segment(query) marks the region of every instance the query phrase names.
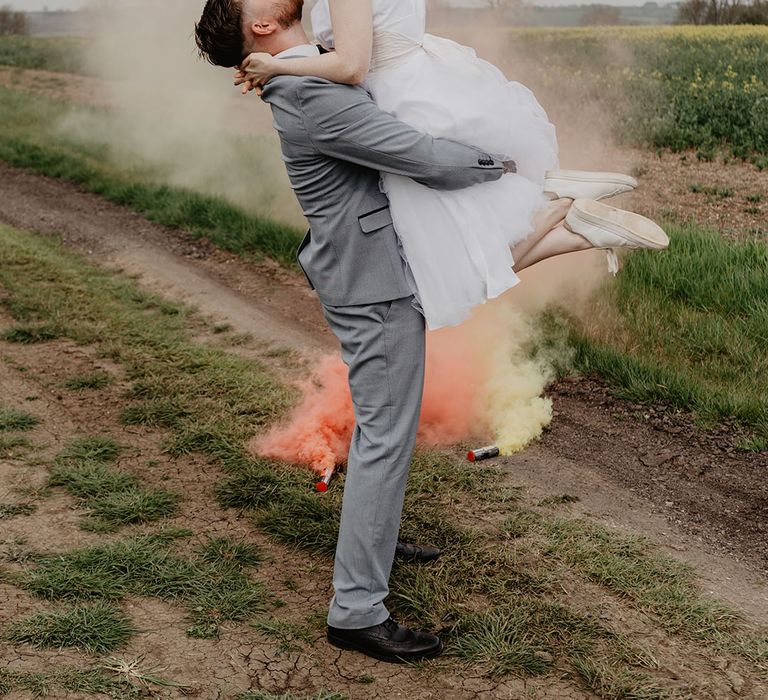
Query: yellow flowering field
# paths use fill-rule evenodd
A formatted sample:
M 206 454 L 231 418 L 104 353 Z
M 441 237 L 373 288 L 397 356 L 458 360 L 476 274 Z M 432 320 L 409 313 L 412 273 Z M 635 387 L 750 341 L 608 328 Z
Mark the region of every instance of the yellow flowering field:
M 557 110 L 558 102 L 565 102 L 570 110 L 600 103 L 613 116 L 623 138 L 635 143 L 675 149 L 696 148 L 706 152 L 725 146 L 739 156 L 752 158 L 765 165 L 768 152 L 768 27 L 740 26 L 709 27 L 679 26 L 657 27 L 611 27 L 498 30 L 495 35 L 496 44 L 490 52 L 473 33 L 451 32 L 455 38 L 475 45 L 490 58 L 501 63 L 508 76 L 532 86 L 548 107 Z

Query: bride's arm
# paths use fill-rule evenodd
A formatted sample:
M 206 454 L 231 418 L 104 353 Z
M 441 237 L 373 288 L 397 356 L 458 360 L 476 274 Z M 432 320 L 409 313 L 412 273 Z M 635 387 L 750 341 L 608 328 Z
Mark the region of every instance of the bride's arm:
M 362 83 L 370 68 L 372 49 L 373 21 L 371 0 L 330 0 L 329 4 L 334 35 L 335 51 L 315 57 L 280 60 L 266 54 L 251 54 L 241 66 L 236 79 L 236 84 L 242 84 L 249 81 L 252 85 L 262 85 L 277 75 L 314 76 L 340 83 L 355 85 Z

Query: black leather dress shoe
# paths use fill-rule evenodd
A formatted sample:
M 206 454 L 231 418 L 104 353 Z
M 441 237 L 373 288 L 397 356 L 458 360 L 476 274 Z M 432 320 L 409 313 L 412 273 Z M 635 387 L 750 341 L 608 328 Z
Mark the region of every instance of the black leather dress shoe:
M 392 663 L 400 663 L 413 662 L 433 658 L 441 654 L 443 650 L 442 642 L 437 636 L 424 632 L 414 631 L 397 623 L 390 617 L 382 624 L 364 629 L 350 630 L 328 627 L 327 636 L 329 643 L 341 649 L 356 651 L 379 660 Z
M 398 541 L 396 549 L 396 557 L 407 561 L 423 563 L 434 561 L 440 557 L 442 553 L 440 549 L 432 547 L 417 545 Z

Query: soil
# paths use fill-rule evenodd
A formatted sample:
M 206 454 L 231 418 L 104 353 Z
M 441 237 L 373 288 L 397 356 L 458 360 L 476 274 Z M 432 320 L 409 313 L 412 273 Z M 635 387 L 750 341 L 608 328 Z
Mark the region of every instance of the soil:
M 690 221 L 702 226 L 714 229 L 726 236 L 734 239 L 750 237 L 768 238 L 766 219 L 768 212 L 768 172 L 749 164 L 721 155 L 709 160 L 701 160 L 694 152 L 674 153 L 663 151 L 656 154 L 645 152 L 634 152 L 634 171 L 641 186 L 627 198 L 628 207 L 653 218 L 676 220 L 682 222 Z

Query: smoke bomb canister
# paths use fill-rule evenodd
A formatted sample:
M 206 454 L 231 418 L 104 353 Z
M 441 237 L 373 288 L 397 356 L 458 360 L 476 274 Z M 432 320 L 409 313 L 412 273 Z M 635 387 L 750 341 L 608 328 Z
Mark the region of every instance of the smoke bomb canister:
M 467 456 L 468 461 L 473 462 L 481 461 L 494 458 L 500 456 L 500 449 L 496 446 L 489 446 L 470 451 Z
M 331 467 L 326 470 L 324 475 L 321 480 L 316 483 L 315 487 L 317 491 L 322 493 L 327 492 L 330 484 L 333 478 L 335 472 L 335 468 Z

